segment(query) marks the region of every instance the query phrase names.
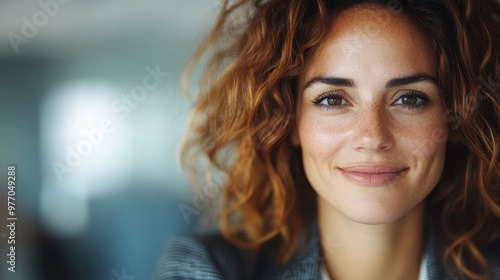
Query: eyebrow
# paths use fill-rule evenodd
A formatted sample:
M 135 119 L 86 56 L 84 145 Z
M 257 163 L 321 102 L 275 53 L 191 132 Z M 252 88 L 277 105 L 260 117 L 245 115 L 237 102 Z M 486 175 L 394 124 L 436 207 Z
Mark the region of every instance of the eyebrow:
M 424 81 L 432 83 L 437 85 L 437 79 L 430 75 L 426 74 L 413 74 L 411 75 L 394 78 L 388 81 L 385 86 L 387 88 L 411 84 Z M 337 86 L 356 87 L 356 83 L 351 79 L 329 76 L 320 76 L 314 78 L 310 80 L 305 84 L 304 89 L 308 88 L 314 84 L 319 83 Z
M 433 84 L 437 85 L 437 79 L 430 75 L 426 74 L 413 74 L 415 75 L 401 76 L 403 77 L 394 78 L 390 80 L 386 83 L 386 88 L 389 88 L 398 86 L 411 84 L 424 81 L 427 82 L 433 83 Z
M 314 84 L 319 83 L 331 85 L 335 86 L 339 86 L 356 87 L 356 86 L 355 82 L 351 79 L 329 76 L 319 76 L 321 77 L 316 77 L 312 79 L 306 83 L 304 89 L 308 88 L 309 87 Z

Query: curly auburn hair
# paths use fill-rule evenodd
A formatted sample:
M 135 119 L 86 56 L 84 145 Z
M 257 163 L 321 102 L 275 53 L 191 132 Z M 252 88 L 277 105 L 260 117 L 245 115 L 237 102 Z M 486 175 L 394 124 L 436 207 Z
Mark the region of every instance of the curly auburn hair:
M 427 199 L 427 211 L 431 212 L 432 224 L 440 241 L 443 262 L 448 270 L 473 279 L 484 279 L 480 272 L 489 270 L 488 263 L 479 248 L 493 241 L 500 235 L 500 167 L 499 159 L 500 103 L 500 4 L 493 0 L 416 0 L 412 1 L 306 0 L 247 0 L 233 1 L 225 0 L 214 29 L 200 47 L 187 69 L 187 77 L 209 51 L 210 57 L 205 66 L 195 101 L 195 109 L 181 154 L 181 161 L 199 194 L 214 181 L 220 181 L 215 190 L 222 194 L 218 206 L 219 226 L 224 236 L 235 245 L 255 251 L 271 239 L 279 239 L 278 262 L 284 263 L 294 255 L 301 236 L 309 230 L 311 222 L 316 218 L 316 195 L 306 179 L 303 169 L 300 149 L 292 146 L 290 137 L 294 124 L 297 78 L 302 71 L 308 58 L 325 36 L 332 18 L 342 11 L 356 5 L 379 6 L 407 16 L 431 39 L 438 63 L 438 82 L 447 110 L 446 117 L 455 141 L 448 141 L 445 167 L 440 181 Z M 214 180 L 213 174 L 221 175 L 222 180 Z M 200 158 L 207 164 L 200 164 Z M 200 179 L 203 173 L 208 177 Z

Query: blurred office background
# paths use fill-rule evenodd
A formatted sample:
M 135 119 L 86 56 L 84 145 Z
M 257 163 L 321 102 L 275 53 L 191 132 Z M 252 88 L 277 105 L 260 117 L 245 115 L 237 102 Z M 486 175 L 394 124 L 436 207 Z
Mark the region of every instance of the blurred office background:
M 43 0 L 35 1 L 1 0 L 0 7 L 0 280 L 55 280 L 64 279 L 141 280 L 152 279 L 156 263 L 166 241 L 174 234 L 196 228 L 197 214 L 187 218 L 180 213 L 179 204 L 192 205 L 193 194 L 178 164 L 178 151 L 190 111 L 189 104 L 181 94 L 180 75 L 190 56 L 213 22 L 218 10 L 218 0 Z M 7 169 L 8 165 L 16 165 L 16 273 L 9 272 L 7 260 Z

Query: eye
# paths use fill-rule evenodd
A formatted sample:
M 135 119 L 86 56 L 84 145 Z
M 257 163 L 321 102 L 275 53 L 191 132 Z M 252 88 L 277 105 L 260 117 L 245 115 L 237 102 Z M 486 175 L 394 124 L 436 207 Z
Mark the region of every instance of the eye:
M 430 103 L 430 101 L 429 97 L 425 94 L 420 92 L 415 91 L 411 91 L 409 92 L 404 94 L 397 100 L 392 104 L 399 106 L 404 109 L 409 109 L 411 110 L 420 109 L 426 106 Z
M 326 109 L 339 109 L 343 106 L 350 105 L 350 103 L 346 101 L 345 97 L 343 94 L 334 92 L 328 92 L 319 96 L 313 101 L 312 102 L 318 107 Z

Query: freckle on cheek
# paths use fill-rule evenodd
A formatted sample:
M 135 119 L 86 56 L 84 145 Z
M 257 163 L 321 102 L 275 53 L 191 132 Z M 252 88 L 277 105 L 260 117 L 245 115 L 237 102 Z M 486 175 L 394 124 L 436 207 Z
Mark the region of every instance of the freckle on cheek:
M 414 139 L 410 147 L 413 147 L 414 152 L 415 156 L 416 156 L 421 159 L 426 159 L 435 154 L 438 148 L 443 145 L 443 142 L 439 142 L 440 138 L 435 138 L 434 136 L 438 134 L 432 133 L 427 133 L 423 134 L 419 137 L 414 138 Z M 421 137 L 424 135 L 428 135 L 431 137 Z

